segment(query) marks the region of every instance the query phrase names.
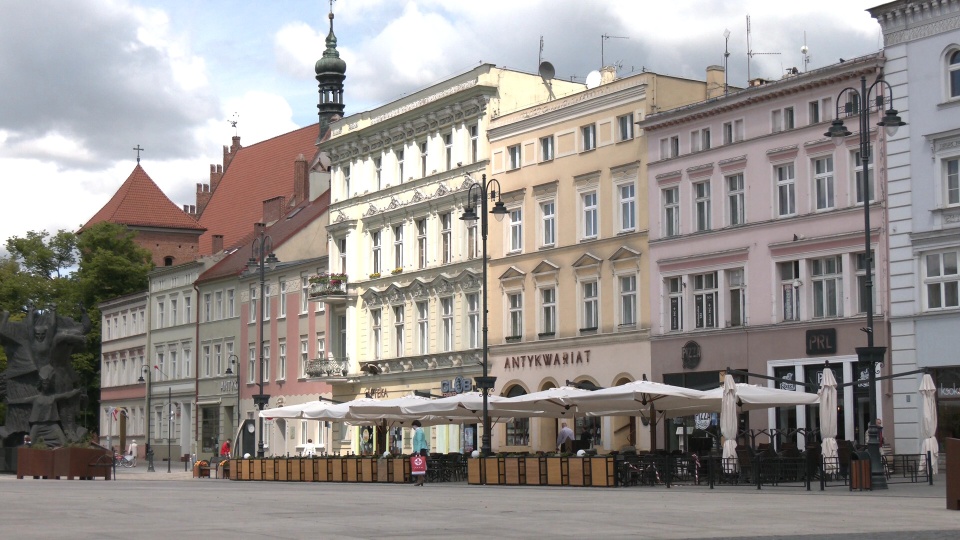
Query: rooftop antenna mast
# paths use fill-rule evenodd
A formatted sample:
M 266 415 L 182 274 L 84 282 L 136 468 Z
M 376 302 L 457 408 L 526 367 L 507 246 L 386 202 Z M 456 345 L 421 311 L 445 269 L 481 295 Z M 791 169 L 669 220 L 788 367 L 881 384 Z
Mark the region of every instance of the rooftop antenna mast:
M 804 41 L 803 45 L 800 50 L 802 55 L 803 64 L 803 68 L 804 72 L 807 72 L 808 65 L 810 61 L 809 48 L 806 42 L 806 33 L 804 30 Z
M 769 52 L 753 52 L 751 44 L 751 32 L 750 15 L 746 15 L 747 47 L 747 80 L 748 85 L 752 79 L 751 74 L 751 60 L 754 55 L 780 55 L 780 52 L 767 53 Z
M 629 39 L 628 37 L 622 36 L 613 36 L 605 34 L 602 34 L 601 45 L 601 69 L 605 67 L 604 58 L 604 42 L 609 39 Z
M 724 95 L 727 96 L 729 87 L 728 86 L 728 59 L 730 55 L 729 50 L 729 38 L 731 34 L 730 30 L 725 28 L 723 34 L 725 41 L 724 64 Z
M 543 35 L 540 36 L 539 49 L 538 62 L 538 66 L 542 63 L 543 59 L 542 55 L 544 47 L 544 39 Z

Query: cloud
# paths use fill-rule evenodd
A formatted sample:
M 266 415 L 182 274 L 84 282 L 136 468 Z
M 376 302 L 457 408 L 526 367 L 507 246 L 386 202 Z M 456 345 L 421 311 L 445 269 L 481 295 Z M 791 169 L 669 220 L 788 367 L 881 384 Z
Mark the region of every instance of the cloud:
M 162 12 L 135 7 L 123 0 L 76 0 L 69 2 L 39 1 L 6 3 L 0 36 L 0 71 L 17 76 L 0 77 L 0 128 L 7 132 L 6 140 L 0 148 L 0 156 L 27 159 L 56 159 L 61 167 L 93 169 L 131 156 L 131 147 L 142 144 L 155 159 L 195 155 L 198 147 L 192 130 L 217 111 L 217 99 L 208 92 L 203 60 L 189 54 L 187 45 L 168 32 L 169 22 Z

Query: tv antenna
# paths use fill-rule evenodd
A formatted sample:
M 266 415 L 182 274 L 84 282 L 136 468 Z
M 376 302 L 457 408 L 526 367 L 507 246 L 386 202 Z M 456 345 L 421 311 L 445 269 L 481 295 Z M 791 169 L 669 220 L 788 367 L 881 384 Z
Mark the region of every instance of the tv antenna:
M 629 39 L 628 37 L 622 36 L 613 36 L 605 34 L 602 34 L 601 45 L 601 69 L 605 67 L 604 58 L 604 42 L 609 39 Z
M 723 34 L 725 41 L 724 64 L 724 96 L 728 95 L 728 59 L 730 55 L 729 50 L 729 38 L 731 34 L 730 29 L 725 29 Z
M 750 15 L 746 15 L 747 46 L 747 54 L 748 58 L 747 67 L 747 82 L 750 83 L 751 77 L 751 60 L 754 55 L 780 55 L 780 52 L 753 52 L 751 45 L 751 32 Z
M 804 30 L 804 41 L 803 45 L 800 50 L 802 55 L 803 67 L 804 72 L 807 72 L 808 65 L 810 61 L 809 48 L 806 42 L 806 33 Z

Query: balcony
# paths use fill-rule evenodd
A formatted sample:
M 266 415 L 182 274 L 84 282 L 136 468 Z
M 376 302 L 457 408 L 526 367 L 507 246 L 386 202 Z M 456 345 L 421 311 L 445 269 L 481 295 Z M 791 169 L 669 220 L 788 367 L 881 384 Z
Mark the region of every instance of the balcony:
M 342 378 L 347 375 L 349 366 L 349 357 L 327 357 L 329 358 L 311 360 L 307 364 L 305 371 L 307 376 L 311 378 Z
M 346 274 L 342 273 L 321 273 L 309 279 L 308 299 L 311 301 L 321 301 L 329 303 L 343 303 L 353 296 L 348 292 L 348 279 Z

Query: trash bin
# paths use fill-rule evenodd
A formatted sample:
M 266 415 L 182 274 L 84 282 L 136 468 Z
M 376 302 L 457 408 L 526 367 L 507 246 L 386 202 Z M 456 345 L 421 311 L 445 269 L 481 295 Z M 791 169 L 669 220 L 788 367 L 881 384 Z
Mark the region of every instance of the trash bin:
M 850 458 L 850 490 L 872 490 L 870 457 L 867 451 L 852 451 Z

